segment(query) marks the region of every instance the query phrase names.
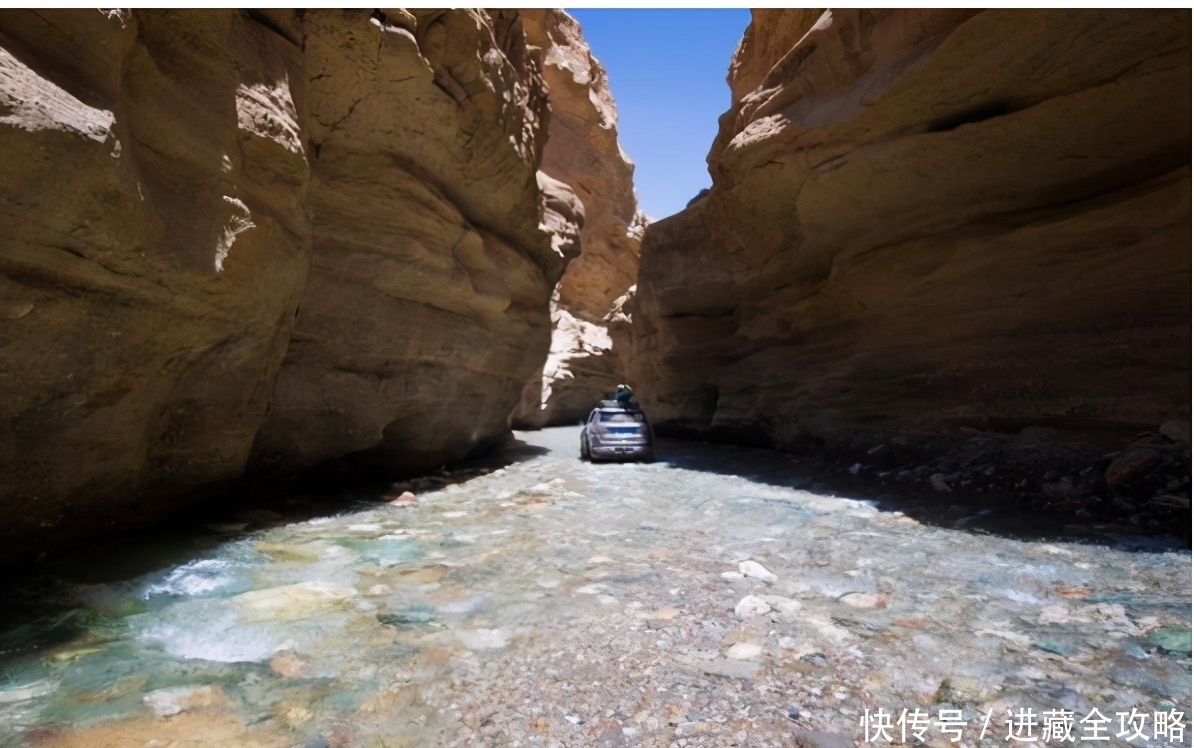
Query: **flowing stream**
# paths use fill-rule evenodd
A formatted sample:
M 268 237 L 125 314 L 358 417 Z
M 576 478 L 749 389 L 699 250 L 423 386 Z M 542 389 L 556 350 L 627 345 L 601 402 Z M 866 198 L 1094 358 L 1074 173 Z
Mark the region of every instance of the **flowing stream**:
M 577 428 L 518 434 L 526 443 L 507 466 L 471 470 L 468 480 L 421 486 L 415 506 L 391 506 L 392 494 L 340 496 L 334 505 L 294 496 L 289 510 L 241 510 L 237 516 L 69 557 L 4 591 L 8 622 L 0 633 L 0 746 L 339 746 L 862 745 L 875 738 L 936 746 L 1041 742 L 1045 711 L 1073 715 L 1072 735 L 1082 744 L 1094 712 L 1106 718 L 1107 745 L 1189 745 L 1191 557 L 1181 543 L 1098 528 L 1080 535 L 987 508 L 895 504 L 833 495 L 802 479 L 783 454 L 664 440 L 653 464 L 587 464 L 577 460 Z

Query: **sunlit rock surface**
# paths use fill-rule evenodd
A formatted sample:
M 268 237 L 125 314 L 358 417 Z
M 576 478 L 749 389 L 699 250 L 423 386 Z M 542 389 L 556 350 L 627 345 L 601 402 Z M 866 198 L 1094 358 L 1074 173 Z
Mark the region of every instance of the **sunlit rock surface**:
M 572 188 L 585 208 L 580 255 L 568 265 L 552 299 L 553 332 L 550 353 L 541 376 L 530 379 L 515 417 L 516 423 L 531 427 L 569 422 L 581 419 L 601 396 L 608 396 L 627 373 L 628 339 L 615 330 L 625 318 L 619 300 L 633 286 L 638 269 L 638 251 L 645 219 L 638 210 L 632 183 L 633 165 L 617 143 L 617 112 L 603 67 L 592 55 L 576 21 L 556 8 L 519 11 L 529 44 L 540 48 L 552 112 L 542 169 Z
M 708 158 L 714 186 L 681 213 L 647 228 L 634 313 L 637 391 L 657 420 L 684 432 L 798 449 L 825 449 L 859 455 L 862 469 L 897 448 L 919 446 L 938 456 L 985 434 L 1010 438 L 1037 426 L 1022 443 L 994 445 L 999 451 L 1068 438 L 1089 445 L 1095 459 L 1139 433 L 1153 433 L 1170 419 L 1190 420 L 1190 12 L 845 11 L 763 10 L 755 13 L 730 68 L 731 105 Z M 1189 447 L 1166 441 L 1177 457 Z
M 539 172 L 548 111 L 538 49 L 527 45 L 518 14 L 511 11 L 103 12 L 88 10 L 0 12 L 0 138 L 5 156 L 0 188 L 0 379 L 1 557 L 159 519 L 194 496 L 251 471 L 256 477 L 290 474 L 343 458 L 399 470 L 429 470 L 504 434 L 525 384 L 542 366 L 552 336 L 548 301 L 568 259 L 576 254 L 583 209 L 568 185 Z

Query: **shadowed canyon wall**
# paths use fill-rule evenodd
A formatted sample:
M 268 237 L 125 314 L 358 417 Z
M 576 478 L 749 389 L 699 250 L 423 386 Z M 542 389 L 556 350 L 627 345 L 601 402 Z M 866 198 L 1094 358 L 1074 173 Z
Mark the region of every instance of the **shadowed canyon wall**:
M 647 227 L 635 306 L 635 378 L 655 420 L 675 432 L 798 449 L 837 451 L 873 464 L 894 447 L 918 444 L 938 453 L 979 434 L 1078 437 L 1092 444 L 1167 428 L 1187 462 L 1190 385 L 1190 13 L 1186 10 L 1156 12 L 878 11 L 756 10 L 729 70 L 732 101 L 708 158 L 714 186 L 679 214 Z
M 6 228 L 0 240 L 0 453 L 0 517 L 7 557 L 154 520 L 241 474 L 288 474 L 331 461 L 425 471 L 505 434 L 525 383 L 541 369 L 550 340 L 549 298 L 568 260 L 577 253 L 582 207 L 566 185 L 539 172 L 549 114 L 538 49 L 527 43 L 516 11 L 97 12 L 93 11 L 0 11 L 0 215 Z
M 531 378 L 515 418 L 515 425 L 534 428 L 582 420 L 600 397 L 609 396 L 627 372 L 631 324 L 624 308 L 637 275 L 639 246 L 645 219 L 637 207 L 632 181 L 633 165 L 620 148 L 617 137 L 617 112 L 603 67 L 591 54 L 576 21 L 562 11 L 551 9 L 520 10 L 528 42 L 543 50 L 543 74 L 548 86 L 552 112 L 542 166 L 543 172 L 569 185 L 584 206 L 581 255 L 570 263 L 553 294 L 551 309 L 553 326 L 551 350 L 541 374 Z

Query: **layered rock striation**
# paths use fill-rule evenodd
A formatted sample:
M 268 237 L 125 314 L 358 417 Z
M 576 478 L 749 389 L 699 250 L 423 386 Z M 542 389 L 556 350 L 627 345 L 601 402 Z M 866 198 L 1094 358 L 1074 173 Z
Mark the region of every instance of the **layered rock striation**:
M 728 74 L 733 99 L 708 158 L 714 186 L 682 212 L 647 228 L 635 307 L 635 377 L 654 418 L 675 431 L 786 448 L 837 451 L 874 464 L 876 450 L 918 445 L 937 455 L 978 435 L 1054 434 L 1098 446 L 1190 416 L 1190 15 L 1188 11 L 816 11 L 756 10 Z
M 267 417 L 256 442 L 255 455 L 261 469 L 297 470 L 351 456 L 353 464 L 419 470 L 447 463 L 504 434 L 525 382 L 539 370 L 550 342 L 549 297 L 568 259 L 575 255 L 581 210 L 565 185 L 537 173 L 546 133 L 547 98 L 535 50 L 528 48 L 517 14 L 507 11 L 415 11 L 308 13 L 303 22 L 311 114 L 307 134 L 313 159 L 309 199 L 313 214 L 311 271 Z
M 5 153 L 0 198 L 0 377 L 4 394 L 0 401 L 0 522 L 7 554 L 156 518 L 179 503 L 166 499 L 240 476 L 266 410 L 307 274 L 310 228 L 306 198 L 309 166 L 301 133 L 306 104 L 300 41 L 279 35 L 262 16 L 219 12 L 92 12 L 0 12 L 0 148 Z
M 8 556 L 158 519 L 214 487 L 245 475 L 293 474 L 332 461 L 422 471 L 458 458 L 505 433 L 525 382 L 539 371 L 550 343 L 549 298 L 579 240 L 582 207 L 568 186 L 540 172 L 549 114 L 538 49 L 528 44 L 515 11 L 294 11 L 290 12 L 6 11 L 0 14 L 0 137 L 5 155 L 0 195 L 0 378 L 5 396 L 0 403 L 0 520 Z
M 543 155 L 542 171 L 572 188 L 584 209 L 580 255 L 567 266 L 551 300 L 553 331 L 550 352 L 541 373 L 530 379 L 515 417 L 517 426 L 534 427 L 574 422 L 582 418 L 602 395 L 608 395 L 628 373 L 629 320 L 624 309 L 626 297 L 632 296 L 638 268 L 639 244 L 646 221 L 637 206 L 632 183 L 633 165 L 617 143 L 617 112 L 604 69 L 592 55 L 576 21 L 559 9 L 537 9 L 519 11 L 528 43 L 541 50 L 551 112 L 548 136 Z

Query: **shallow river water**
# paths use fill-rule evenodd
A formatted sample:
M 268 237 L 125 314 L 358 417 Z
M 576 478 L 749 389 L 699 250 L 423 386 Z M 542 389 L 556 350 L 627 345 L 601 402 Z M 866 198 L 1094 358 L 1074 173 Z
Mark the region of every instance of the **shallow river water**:
M 244 511 L 226 521 L 79 555 L 3 592 L 9 620 L 0 634 L 0 746 L 673 746 L 840 746 L 889 743 L 974 746 L 1051 741 L 1095 745 L 1189 745 L 1191 557 L 1179 542 L 1116 535 L 1113 528 L 1081 538 L 1033 530 L 1027 517 L 987 530 L 998 509 L 902 507 L 804 489 L 791 460 L 770 452 L 664 441 L 654 464 L 586 464 L 576 458 L 577 428 L 518 434 L 527 443 L 506 467 L 473 471 L 470 479 L 419 491 L 415 506 L 393 507 L 382 494 L 344 497 L 334 510 Z

